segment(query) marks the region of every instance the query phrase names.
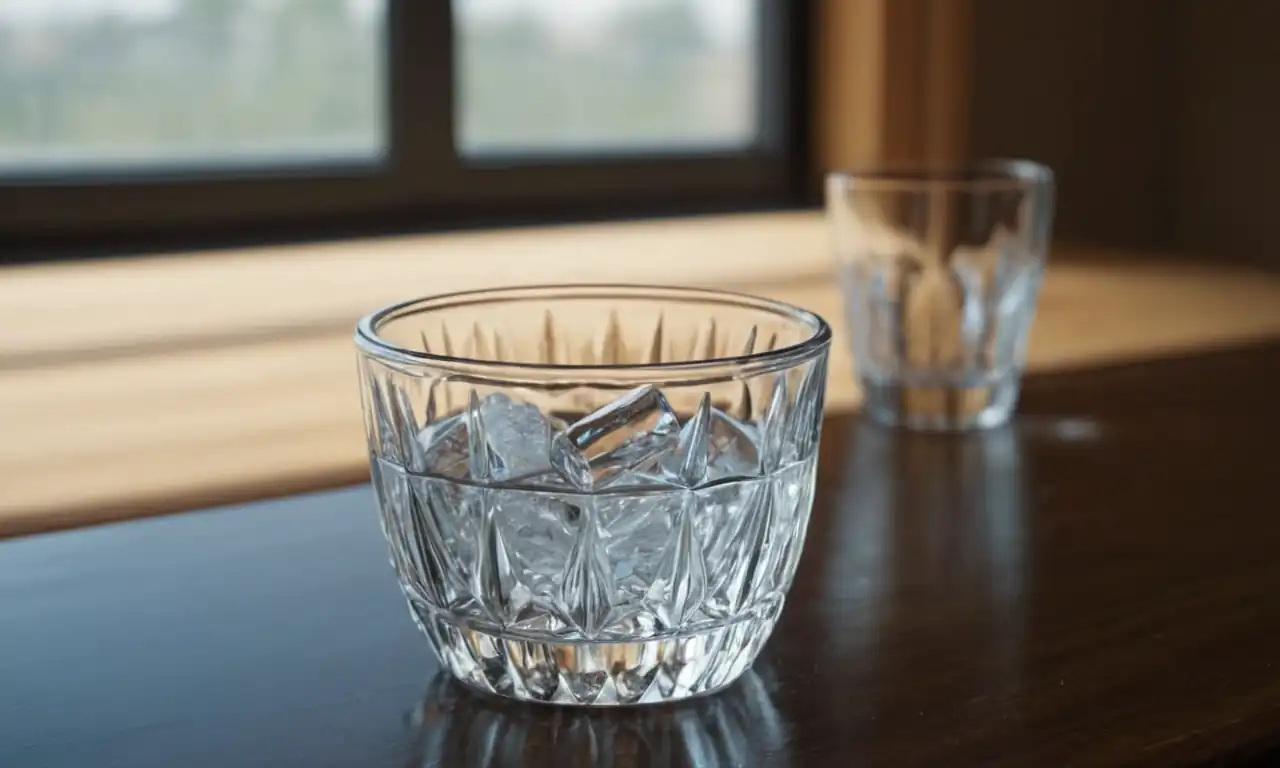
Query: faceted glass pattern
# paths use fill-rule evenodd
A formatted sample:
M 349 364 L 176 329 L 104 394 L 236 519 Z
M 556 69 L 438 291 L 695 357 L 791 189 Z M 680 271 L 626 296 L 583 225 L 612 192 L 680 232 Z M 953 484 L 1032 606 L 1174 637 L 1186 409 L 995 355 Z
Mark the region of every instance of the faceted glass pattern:
M 692 290 L 581 287 L 500 291 L 417 302 L 367 317 L 357 334 L 373 480 L 393 565 L 416 620 L 451 673 L 474 688 L 517 698 L 583 706 L 669 701 L 719 689 L 742 675 L 760 650 L 778 618 L 800 557 L 811 504 L 830 330 L 813 314 L 761 300 Z M 449 329 L 488 304 L 462 339 Z M 420 339 L 414 348 L 387 342 L 396 336 Z
M 779 683 L 765 662 L 746 672 L 732 690 L 699 702 L 696 707 L 646 707 L 607 712 L 584 710 L 557 713 L 558 717 L 546 717 L 545 711 L 505 701 L 469 695 L 445 675 L 435 676 L 406 720 L 414 731 L 414 750 L 406 765 L 422 768 L 496 766 L 551 766 L 570 768 L 577 766 L 667 766 L 671 768 L 717 768 L 752 764 L 758 756 L 786 754 L 792 735 L 772 700 Z

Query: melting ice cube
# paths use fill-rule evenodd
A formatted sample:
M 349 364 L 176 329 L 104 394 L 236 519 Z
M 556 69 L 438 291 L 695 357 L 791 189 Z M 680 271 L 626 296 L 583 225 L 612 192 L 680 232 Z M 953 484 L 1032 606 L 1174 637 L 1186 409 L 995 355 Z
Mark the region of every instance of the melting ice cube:
M 501 392 L 488 395 L 480 404 L 480 411 L 486 434 L 486 440 L 492 455 L 496 459 L 491 466 L 491 475 L 494 480 L 502 481 L 534 475 L 550 470 L 550 450 L 551 424 L 536 406 L 526 403 L 517 403 Z
M 682 427 L 676 447 L 662 457 L 660 464 L 662 472 L 669 482 L 687 487 L 696 487 L 705 483 L 731 476 L 754 476 L 759 474 L 760 456 L 754 428 L 711 406 L 708 398 L 704 398 L 697 412 Z
M 712 480 L 730 476 L 754 476 L 759 474 L 761 460 L 757 432 L 754 426 L 742 422 L 718 410 L 713 410 L 710 434 L 711 453 L 708 462 L 708 479 Z
M 634 473 L 653 463 L 676 444 L 679 427 L 679 420 L 664 396 L 652 386 L 645 386 L 632 391 L 574 423 L 552 438 L 550 460 L 554 469 L 577 489 L 586 490 L 606 486 L 619 476 Z
M 546 418 L 535 405 L 516 402 L 503 393 L 494 393 L 482 399 L 473 396 L 466 411 L 442 420 L 421 431 L 418 438 L 424 449 L 427 472 L 448 477 L 503 481 L 551 472 L 549 440 L 555 424 Z
M 429 425 L 418 433 L 418 440 L 424 449 L 426 472 L 456 478 L 465 478 L 468 473 L 468 463 L 469 453 L 467 424 L 463 414 L 457 414 Z

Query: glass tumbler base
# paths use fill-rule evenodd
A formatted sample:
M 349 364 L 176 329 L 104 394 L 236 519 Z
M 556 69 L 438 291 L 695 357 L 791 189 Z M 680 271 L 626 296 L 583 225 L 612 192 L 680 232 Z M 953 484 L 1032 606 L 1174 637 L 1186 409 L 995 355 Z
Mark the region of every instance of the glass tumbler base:
M 519 700 L 578 706 L 610 706 L 669 702 L 712 693 L 732 684 L 749 668 L 772 631 L 781 605 L 728 624 L 696 632 L 647 640 L 627 641 L 540 641 L 525 635 L 512 635 L 482 630 L 453 621 L 447 615 L 434 611 L 414 612 L 419 624 L 429 638 L 444 667 L 461 682 L 474 689 Z
M 927 382 L 877 381 L 863 377 L 864 410 L 875 421 L 888 426 L 903 427 L 918 431 L 945 432 L 992 428 L 1006 423 L 1013 413 L 1018 397 L 1021 371 L 1014 370 L 973 385 L 936 381 Z

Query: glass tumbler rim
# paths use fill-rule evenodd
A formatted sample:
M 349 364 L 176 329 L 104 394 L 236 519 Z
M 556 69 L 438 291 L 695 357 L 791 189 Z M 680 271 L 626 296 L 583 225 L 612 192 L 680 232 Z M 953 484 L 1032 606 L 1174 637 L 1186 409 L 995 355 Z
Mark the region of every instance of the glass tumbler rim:
M 717 289 L 643 284 L 599 283 L 564 283 L 501 287 L 463 291 L 414 298 L 392 304 L 365 315 L 356 323 L 355 342 L 362 354 L 393 364 L 423 367 L 458 374 L 467 379 L 510 382 L 529 380 L 549 384 L 561 378 L 576 384 L 638 386 L 644 384 L 690 384 L 753 375 L 790 368 L 817 357 L 829 347 L 833 336 L 829 323 L 818 314 L 798 306 L 745 293 Z M 549 302 L 572 298 L 664 301 L 729 306 L 768 312 L 809 329 L 808 335 L 800 341 L 777 348 L 736 355 L 672 362 L 609 364 L 575 364 L 485 360 L 459 355 L 442 354 L 396 344 L 378 333 L 383 325 L 400 317 L 469 305 L 540 299 Z
M 996 192 L 1050 187 L 1054 186 L 1054 173 L 1049 166 L 1033 160 L 1022 158 L 993 158 L 951 163 L 917 162 L 884 163 L 838 169 L 826 174 L 828 189 L 832 191 L 843 189 L 876 191 L 909 192 L 937 189 L 976 192 Z

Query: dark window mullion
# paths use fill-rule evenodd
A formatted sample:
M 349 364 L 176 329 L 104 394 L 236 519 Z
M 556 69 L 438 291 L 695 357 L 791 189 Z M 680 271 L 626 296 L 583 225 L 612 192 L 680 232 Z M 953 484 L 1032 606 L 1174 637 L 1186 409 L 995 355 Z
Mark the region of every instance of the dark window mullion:
M 453 41 L 452 9 L 449 0 L 390 0 L 389 27 L 390 56 L 389 83 L 390 166 L 395 183 L 405 196 L 405 205 L 429 215 L 431 205 L 442 201 L 448 193 L 450 176 L 456 173 L 457 162 L 454 150 Z
M 757 18 L 754 32 L 757 54 L 754 71 L 756 95 L 755 116 L 758 133 L 756 147 L 759 151 L 784 150 L 789 127 L 786 121 L 790 113 L 791 83 L 788 78 L 790 54 L 792 15 L 785 6 L 786 0 L 760 0 L 760 12 Z

